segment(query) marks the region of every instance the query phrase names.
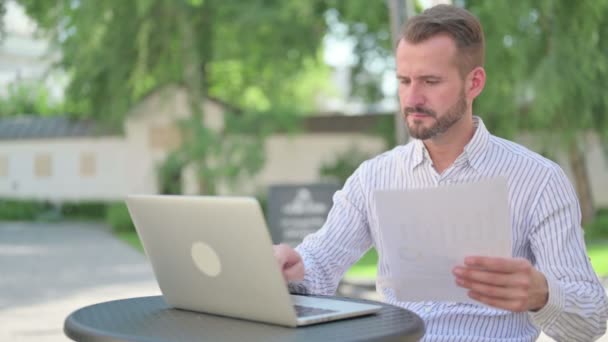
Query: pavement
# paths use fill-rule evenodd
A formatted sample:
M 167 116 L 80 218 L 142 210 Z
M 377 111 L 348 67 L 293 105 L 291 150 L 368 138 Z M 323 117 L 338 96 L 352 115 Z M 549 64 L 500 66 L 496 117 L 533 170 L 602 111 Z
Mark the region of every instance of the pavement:
M 161 294 L 145 255 L 113 236 L 104 224 L 70 222 L 58 223 L 0 222 L 0 328 L 0 341 L 49 342 L 70 341 L 63 333 L 63 321 L 70 313 L 84 306 L 111 300 Z M 370 299 L 380 299 L 372 284 L 352 282 L 340 285 L 339 293 L 346 296 Z M 542 334 L 537 342 L 554 341 Z M 598 341 L 608 342 L 608 333 Z M 608 287 L 608 279 L 603 282 Z
M 105 225 L 90 223 L 61 223 L 53 224 L 0 222 L 0 328 L 0 341 L 70 341 L 63 333 L 63 321 L 72 312 L 78 308 L 100 302 L 116 299 L 160 294 L 153 272 L 144 255 L 113 236 Z

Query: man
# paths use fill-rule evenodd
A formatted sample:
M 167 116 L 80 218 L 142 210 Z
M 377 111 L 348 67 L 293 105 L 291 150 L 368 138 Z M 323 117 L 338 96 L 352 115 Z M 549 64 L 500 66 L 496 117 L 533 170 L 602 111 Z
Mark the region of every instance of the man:
M 293 292 L 333 294 L 344 272 L 372 246 L 379 248 L 382 231 L 374 212 L 374 189 L 406 189 L 439 186 L 450 183 L 465 183 L 501 175 L 508 180 L 513 239 L 513 258 L 467 257 L 453 272 L 455 283 L 468 290 L 468 295 L 487 306 L 459 303 L 429 302 L 400 302 L 391 288 L 380 289 L 386 302 L 412 310 L 424 319 L 427 331 L 425 341 L 534 341 L 541 330 L 559 341 L 592 341 L 605 332 L 608 309 L 606 294 L 589 263 L 580 226 L 580 212 L 575 192 L 561 169 L 554 163 L 514 143 L 492 136 L 486 129 L 481 119 L 472 115 L 472 102 L 482 91 L 487 78 L 483 68 L 484 38 L 480 22 L 466 10 L 447 5 L 438 5 L 413 18 L 407 23 L 396 49 L 397 77 L 400 82 L 399 97 L 410 134 L 415 140 L 363 163 L 334 196 L 334 204 L 323 227 L 316 233 L 309 236 L 295 250 L 285 245 L 275 246 L 275 255 Z M 390 276 L 391 270 L 380 257 L 378 278 Z

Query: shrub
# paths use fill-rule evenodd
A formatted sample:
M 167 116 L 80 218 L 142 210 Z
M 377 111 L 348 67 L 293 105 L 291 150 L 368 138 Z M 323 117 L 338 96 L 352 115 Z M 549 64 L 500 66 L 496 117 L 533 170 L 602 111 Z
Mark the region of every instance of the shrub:
M 65 218 L 92 219 L 104 219 L 106 215 L 108 204 L 103 202 L 75 202 L 69 203 L 70 202 L 61 204 L 61 215 Z
M 36 220 L 41 213 L 50 209 L 50 205 L 41 201 L 26 200 L 22 200 L 0 199 L 0 220 L 16 220 L 31 221 Z
M 608 239 L 608 209 L 601 209 L 597 211 L 595 219 L 590 223 L 585 226 L 585 235 L 589 238 L 595 238 Z
M 130 215 L 126 206 L 124 203 L 114 203 L 108 207 L 107 211 L 106 220 L 111 227 L 113 231 L 118 233 L 131 232 L 135 232 L 135 228 L 130 217 Z
M 323 163 L 319 170 L 319 174 L 322 180 L 332 182 L 337 182 L 343 185 L 347 179 L 357 168 L 362 162 L 369 158 L 370 156 L 353 146 L 344 152 L 336 155 L 332 161 Z

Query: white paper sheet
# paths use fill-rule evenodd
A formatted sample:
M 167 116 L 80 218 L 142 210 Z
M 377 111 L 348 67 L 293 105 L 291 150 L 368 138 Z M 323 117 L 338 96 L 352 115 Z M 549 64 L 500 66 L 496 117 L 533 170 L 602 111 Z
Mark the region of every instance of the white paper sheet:
M 388 264 L 390 277 L 379 279 L 380 286 L 394 288 L 397 299 L 404 301 L 440 301 L 478 303 L 466 296 L 466 290 L 457 286 L 452 271 L 454 266 L 463 264 L 465 256 L 478 255 L 500 257 L 510 257 L 512 253 L 512 236 L 509 212 L 507 183 L 504 178 L 485 179 L 479 182 L 413 190 L 379 190 L 375 192 L 375 202 L 380 230 L 380 242 L 381 257 Z

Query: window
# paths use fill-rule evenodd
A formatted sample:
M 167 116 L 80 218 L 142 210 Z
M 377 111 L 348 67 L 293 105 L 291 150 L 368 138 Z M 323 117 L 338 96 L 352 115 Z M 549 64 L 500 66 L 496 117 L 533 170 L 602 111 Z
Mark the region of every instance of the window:
M 35 156 L 34 167 L 34 172 L 37 178 L 49 178 L 52 174 L 52 160 L 50 154 L 39 154 Z
M 8 177 L 8 157 L 4 155 L 0 155 L 0 177 L 4 178 L 7 177 Z
M 81 153 L 80 160 L 80 175 L 83 177 L 91 177 L 95 176 L 96 172 L 96 161 L 95 154 L 91 152 L 83 152 L 85 153 Z
M 171 150 L 177 148 L 181 144 L 181 138 L 179 128 L 172 124 L 160 126 L 156 125 L 150 127 L 148 132 L 149 138 L 149 146 L 154 149 Z

